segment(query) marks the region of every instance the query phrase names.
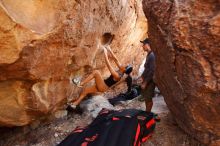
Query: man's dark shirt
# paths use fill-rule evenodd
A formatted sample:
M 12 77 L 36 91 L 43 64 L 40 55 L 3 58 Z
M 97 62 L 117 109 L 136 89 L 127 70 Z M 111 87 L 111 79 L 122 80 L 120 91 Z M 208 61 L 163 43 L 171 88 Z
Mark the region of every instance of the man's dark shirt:
M 146 59 L 146 61 L 144 65 L 145 68 L 144 71 L 141 76 L 142 76 L 143 80 L 148 83 L 152 81 L 153 81 L 153 79 L 155 68 L 155 56 L 153 52 L 151 51 L 150 51 L 147 56 Z

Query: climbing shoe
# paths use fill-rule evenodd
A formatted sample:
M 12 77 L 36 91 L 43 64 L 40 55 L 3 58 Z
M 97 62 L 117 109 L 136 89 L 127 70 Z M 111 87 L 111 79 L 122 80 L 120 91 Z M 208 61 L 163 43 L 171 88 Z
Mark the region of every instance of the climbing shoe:
M 66 109 L 68 112 L 68 114 L 73 114 L 71 113 L 80 114 L 80 116 L 83 112 L 82 109 L 78 106 L 71 106 L 69 103 Z
M 72 103 L 67 103 L 68 107 L 74 109 L 76 109 L 76 105 L 75 105 Z

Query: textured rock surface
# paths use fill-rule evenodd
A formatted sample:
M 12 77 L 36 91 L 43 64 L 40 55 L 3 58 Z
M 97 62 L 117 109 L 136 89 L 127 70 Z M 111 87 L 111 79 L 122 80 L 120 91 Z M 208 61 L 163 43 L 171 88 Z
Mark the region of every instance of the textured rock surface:
M 151 45 L 156 54 L 157 59 L 156 60 L 157 66 L 156 75 L 156 79 L 159 87 L 165 97 L 165 100 L 180 127 L 182 127 L 185 131 L 205 144 L 217 142 L 220 137 L 220 43 L 220 4 L 219 0 L 190 0 L 186 1 L 182 0 L 166 0 L 162 1 L 154 0 L 144 0 L 143 3 L 144 11 L 148 19 L 149 24 L 149 34 L 151 42 Z
M 68 97 L 77 96 L 78 91 L 69 82 L 70 77 L 77 75 L 83 75 L 94 69 L 101 69 L 105 74 L 103 55 L 97 46 L 96 40 L 101 38 L 102 35 L 107 32 L 116 35 L 111 46 L 113 50 L 123 63 L 127 63 L 129 61 L 134 64 L 138 64 L 144 57 L 139 57 L 143 52 L 139 48 L 139 40 L 145 36 L 147 28 L 146 23 L 146 19 L 143 14 L 141 1 L 136 0 L 129 1 L 122 0 L 118 1 L 102 0 L 98 1 L 92 0 L 87 0 L 83 1 L 79 0 L 51 0 L 43 1 L 39 0 L 33 1 L 7 0 L 0 0 L 0 72 L 0 126 L 18 126 L 25 125 L 36 119 L 38 119 L 62 107 Z

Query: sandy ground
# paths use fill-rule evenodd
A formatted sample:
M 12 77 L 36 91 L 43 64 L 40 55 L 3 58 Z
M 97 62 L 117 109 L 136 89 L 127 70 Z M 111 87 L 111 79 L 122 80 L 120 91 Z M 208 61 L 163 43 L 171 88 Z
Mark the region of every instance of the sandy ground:
M 78 126 L 85 126 L 89 124 L 92 120 L 91 116 L 87 114 L 79 114 L 74 112 L 72 113 L 68 113 L 68 115 L 61 118 L 43 121 L 42 123 L 36 122 L 31 125 L 23 127 L 11 128 L 0 128 L 0 146 L 54 146 L 58 144 L 74 129 Z M 161 122 L 157 124 L 155 131 L 152 138 L 143 144 L 141 146 L 203 146 L 191 138 L 180 129 L 172 118 L 172 116 L 169 111 L 166 105 L 162 96 L 155 96 L 154 101 L 153 112 L 158 113 L 161 119 Z M 145 106 L 144 102 L 141 102 L 136 99 L 128 101 L 116 106 L 115 109 L 131 108 L 135 108 L 144 110 Z M 107 98 L 111 97 L 123 89 L 119 87 L 105 94 L 106 99 Z

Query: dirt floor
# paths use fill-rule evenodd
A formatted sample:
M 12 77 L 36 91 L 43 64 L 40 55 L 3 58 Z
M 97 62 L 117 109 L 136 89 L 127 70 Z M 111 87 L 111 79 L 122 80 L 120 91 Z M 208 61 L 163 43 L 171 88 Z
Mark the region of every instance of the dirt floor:
M 15 128 L 0 128 L 0 146 L 54 146 L 58 144 L 74 129 L 78 126 L 85 126 L 89 124 L 92 120 L 91 116 L 83 113 L 79 114 L 79 113 L 72 112 L 67 115 L 60 118 L 47 120 L 43 122 L 36 122 L 28 126 Z M 180 129 L 172 118 L 172 116 L 169 111 L 166 105 L 162 96 L 158 95 L 154 99 L 154 103 L 153 112 L 158 113 L 161 119 L 161 123 L 157 123 L 155 132 L 152 138 L 141 146 L 203 146 L 191 138 Z M 121 104 L 116 106 L 115 108 L 118 109 L 131 108 L 135 108 L 144 110 L 145 108 L 144 102 L 141 102 L 136 99 L 132 99 L 134 100 L 124 102 Z M 116 88 L 105 94 L 105 98 L 109 98 L 120 92 L 117 91 L 122 91 L 121 87 Z

